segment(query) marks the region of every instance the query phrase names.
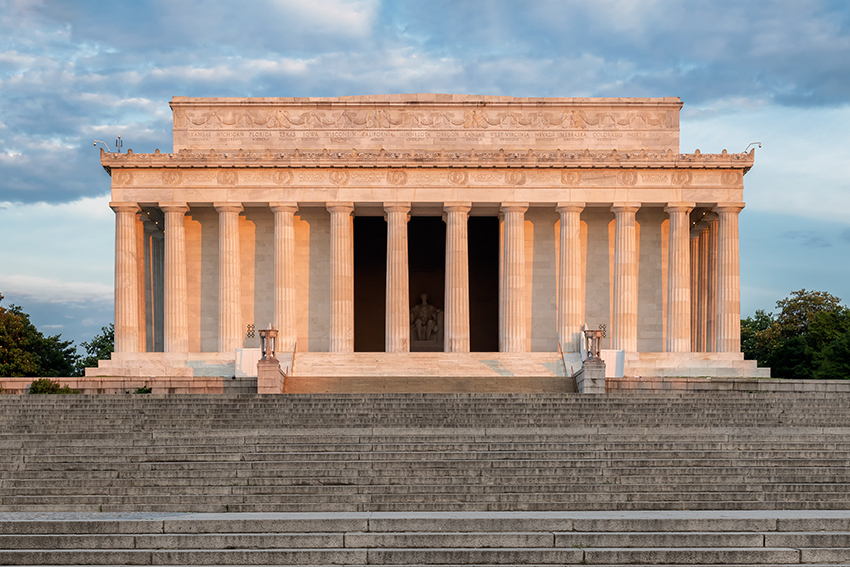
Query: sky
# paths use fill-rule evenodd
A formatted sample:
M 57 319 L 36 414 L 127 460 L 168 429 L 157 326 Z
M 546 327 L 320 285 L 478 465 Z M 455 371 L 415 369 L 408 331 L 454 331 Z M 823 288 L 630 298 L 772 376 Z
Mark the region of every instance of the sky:
M 110 179 L 100 166 L 93 139 L 112 145 L 120 133 L 125 150 L 171 152 L 171 112 L 167 102 L 174 96 L 332 96 L 425 92 L 542 97 L 682 97 L 681 152 L 742 152 L 751 142 L 761 142 L 753 169 L 744 177 L 746 208 L 740 215 L 742 315 L 773 309 L 776 301 L 801 288 L 823 290 L 850 301 L 850 43 L 850 2 L 615 0 L 454 1 L 372 0 L 214 2 L 210 1 L 58 2 L 0 0 L 0 289 L 4 305 L 20 304 L 40 330 L 79 342 L 91 339 L 113 316 L 114 213 L 108 208 Z

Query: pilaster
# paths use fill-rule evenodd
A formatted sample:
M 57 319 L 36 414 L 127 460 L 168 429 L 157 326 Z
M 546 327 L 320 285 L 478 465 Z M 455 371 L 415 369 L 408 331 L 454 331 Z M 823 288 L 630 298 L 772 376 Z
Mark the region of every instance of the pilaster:
M 638 269 L 635 213 L 641 208 L 639 203 L 615 203 L 611 209 L 615 216 L 614 300 L 612 315 L 612 328 L 611 339 L 612 349 L 637 352 L 637 321 Z
M 664 209 L 669 214 L 668 275 L 667 326 L 667 352 L 691 352 L 691 298 L 690 271 L 689 214 L 693 207 L 693 203 L 669 203 Z
M 408 352 L 410 340 L 410 318 L 407 227 L 411 203 L 385 203 L 384 208 L 388 222 L 387 245 L 386 313 L 385 334 L 385 352 Z
M 297 203 L 269 203 L 274 216 L 274 325 L 278 332 L 278 340 L 282 350 L 291 350 L 297 339 L 295 309 L 296 294 L 295 283 L 295 248 L 294 215 L 298 211 Z
M 528 203 L 503 203 L 501 209 L 504 219 L 504 254 L 502 264 L 503 316 L 500 322 L 502 339 L 501 349 L 505 352 L 526 352 L 525 291 L 525 264 L 524 215 L 528 208 Z
M 717 332 L 716 352 L 740 352 L 740 276 L 738 215 L 744 207 L 744 203 L 721 203 L 714 208 L 719 217 L 718 248 Z
M 581 345 L 581 329 L 584 312 L 584 299 L 581 293 L 581 232 L 580 215 L 584 208 L 585 203 L 558 203 L 557 210 L 560 215 L 558 271 L 557 319 L 559 344 L 565 352 L 579 352 Z
M 138 264 L 139 258 L 137 225 L 137 214 L 140 210 L 138 204 L 113 202 L 109 204 L 115 213 L 115 309 L 115 321 L 114 328 L 115 352 L 139 352 L 139 297 Z
M 445 315 L 444 352 L 470 352 L 469 293 L 468 236 L 467 226 L 468 214 L 471 208 L 471 203 L 445 203 L 444 208 L 446 215 L 447 230 L 446 236 L 445 299 Z
M 232 353 L 242 345 L 241 310 L 241 280 L 239 234 L 239 215 L 243 209 L 242 205 L 237 203 L 213 203 L 219 214 L 219 352 Z
M 330 352 L 353 352 L 354 344 L 353 255 L 352 222 L 353 202 L 327 204 L 327 208 L 330 213 L 330 299 L 331 303 L 330 322 Z
M 171 353 L 188 353 L 188 344 L 187 277 L 185 239 L 185 214 L 190 209 L 186 203 L 159 203 L 165 217 L 164 284 L 164 351 Z

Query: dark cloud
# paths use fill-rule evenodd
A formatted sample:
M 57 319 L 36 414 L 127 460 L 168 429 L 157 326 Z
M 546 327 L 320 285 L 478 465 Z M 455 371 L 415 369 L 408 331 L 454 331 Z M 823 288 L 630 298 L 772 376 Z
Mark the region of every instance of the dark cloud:
M 782 238 L 797 241 L 803 246 L 809 248 L 824 248 L 831 247 L 832 243 L 826 238 L 824 236 L 813 231 L 786 231 L 781 234 Z

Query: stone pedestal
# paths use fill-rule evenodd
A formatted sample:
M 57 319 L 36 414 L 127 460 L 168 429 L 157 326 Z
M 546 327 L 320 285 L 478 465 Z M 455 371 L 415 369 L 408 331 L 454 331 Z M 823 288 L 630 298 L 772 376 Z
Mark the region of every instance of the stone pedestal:
M 584 362 L 581 369 L 575 374 L 576 384 L 578 393 L 589 394 L 605 394 L 605 388 L 606 367 L 605 362 L 600 359 L 589 360 Z
M 285 375 L 281 369 L 279 361 L 275 358 L 272 358 L 258 361 L 257 368 L 257 394 L 280 394 L 284 393 L 285 381 Z

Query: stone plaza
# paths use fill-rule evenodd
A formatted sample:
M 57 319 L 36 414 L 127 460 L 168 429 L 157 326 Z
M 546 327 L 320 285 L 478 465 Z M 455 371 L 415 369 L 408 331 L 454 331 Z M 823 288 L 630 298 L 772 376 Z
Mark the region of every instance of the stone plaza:
M 286 392 L 395 391 L 544 391 L 582 366 L 582 329 L 605 329 L 603 348 L 612 377 L 757 377 L 770 375 L 740 353 L 740 288 L 738 216 L 743 207 L 743 179 L 754 163 L 754 153 L 679 154 L 679 113 L 683 103 L 677 98 L 522 98 L 460 95 L 414 94 L 328 98 L 173 98 L 173 153 L 101 153 L 101 163 L 112 179 L 112 206 L 116 216 L 115 299 L 115 354 L 86 372 L 86 380 L 102 382 L 104 392 L 138 379 L 174 381 L 172 391 L 221 392 L 221 380 L 256 374 L 259 329 L 278 329 L 278 350 L 288 372 Z

